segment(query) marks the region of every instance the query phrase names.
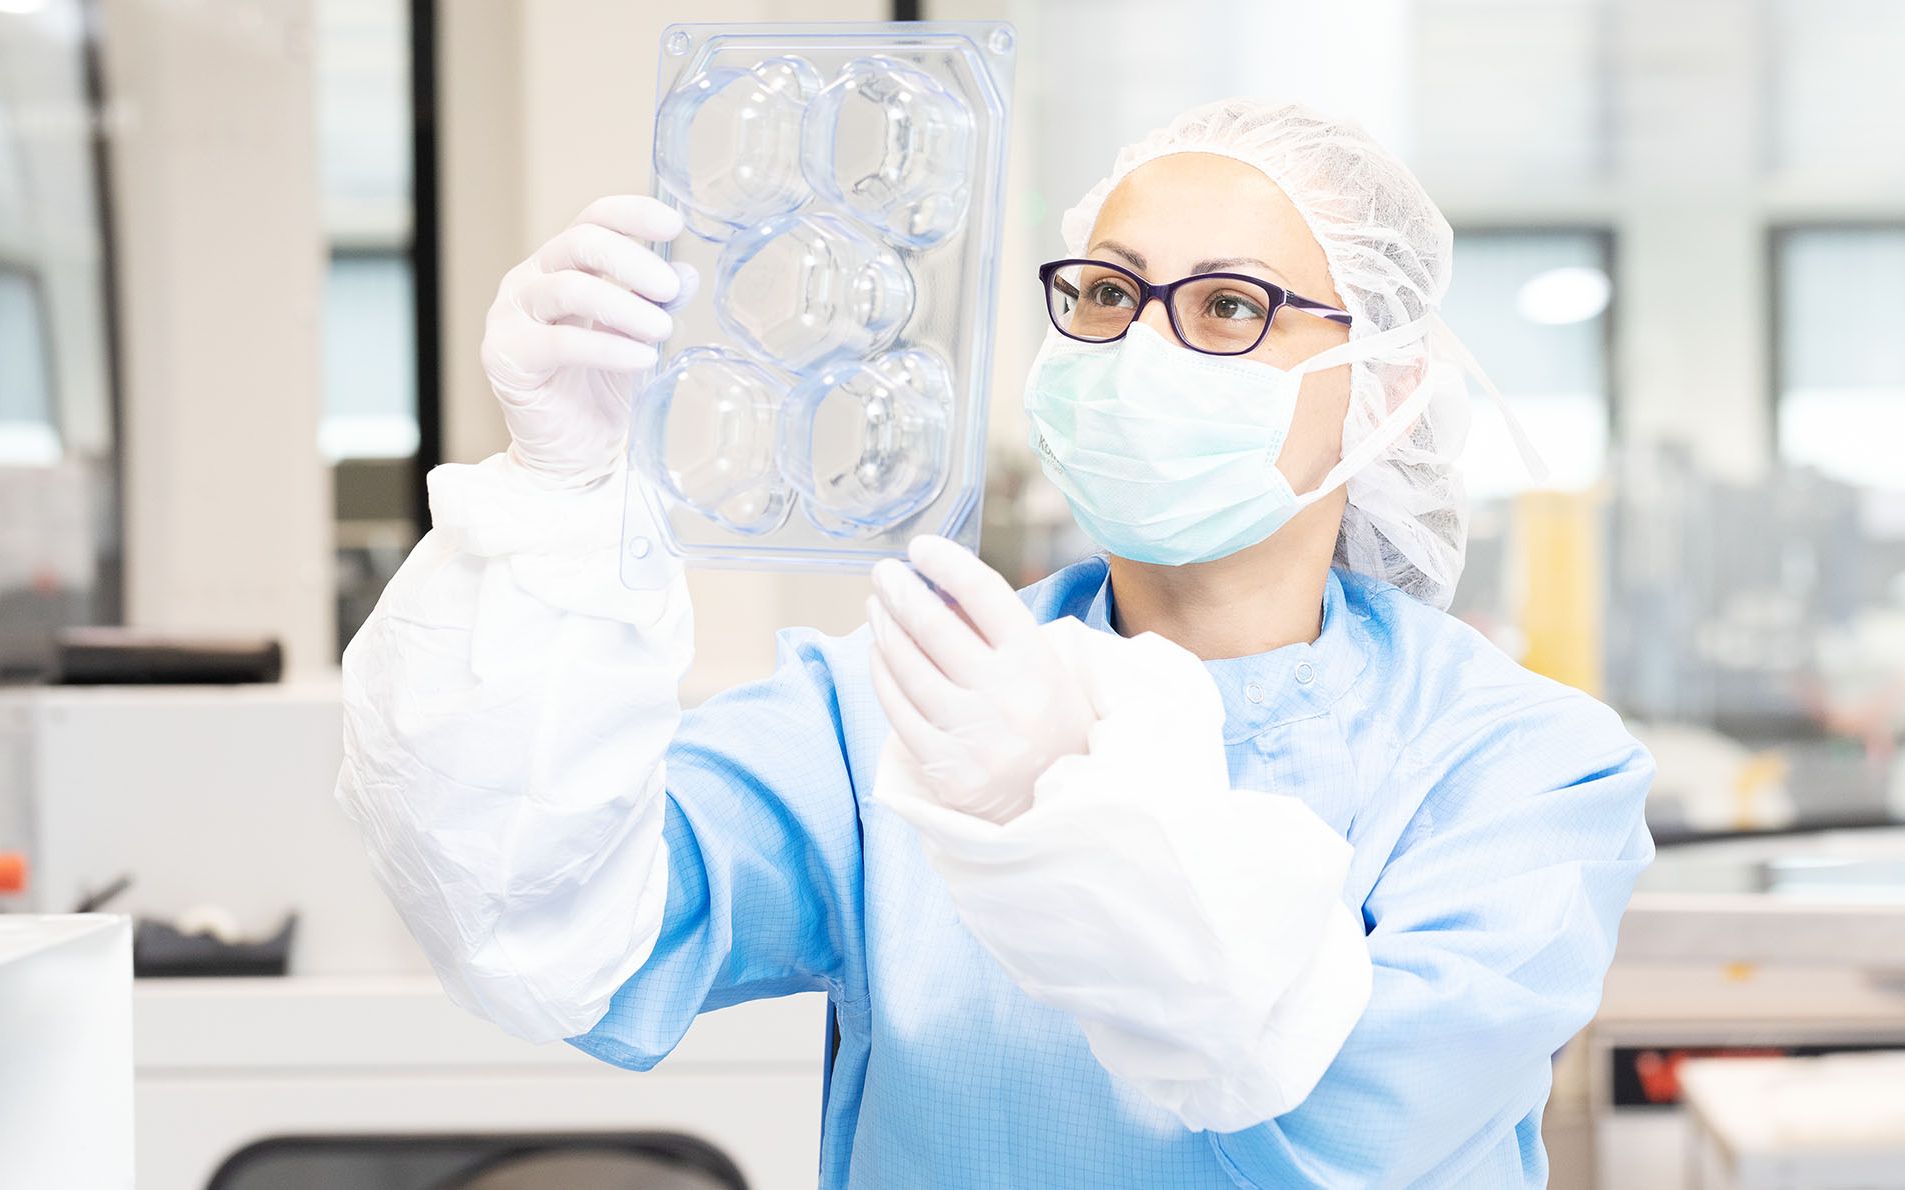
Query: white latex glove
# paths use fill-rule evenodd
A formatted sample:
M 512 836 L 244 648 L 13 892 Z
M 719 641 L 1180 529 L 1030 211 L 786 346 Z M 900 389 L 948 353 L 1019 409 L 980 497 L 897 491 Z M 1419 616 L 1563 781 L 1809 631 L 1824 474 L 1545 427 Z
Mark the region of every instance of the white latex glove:
M 925 535 L 910 543 L 909 554 L 918 574 L 896 559 L 883 560 L 872 570 L 876 594 L 867 607 L 874 638 L 872 673 L 875 690 L 893 730 L 934 797 L 947 807 L 996 822 L 1008 822 L 1031 806 L 1035 781 L 1061 756 L 1083 753 L 1094 716 L 1086 692 L 1005 579 L 956 542 Z M 959 606 L 957 612 L 920 579 L 922 575 Z
M 512 438 L 511 457 L 547 487 L 584 486 L 614 471 L 619 465 L 627 432 L 627 406 L 636 375 L 656 363 L 656 345 L 671 333 L 674 321 L 661 304 L 678 305 L 691 297 L 699 281 L 691 266 L 668 264 L 641 241 L 671 241 L 684 228 L 680 214 L 650 196 L 612 196 L 594 201 L 566 229 L 505 275 L 487 317 L 481 357 Z

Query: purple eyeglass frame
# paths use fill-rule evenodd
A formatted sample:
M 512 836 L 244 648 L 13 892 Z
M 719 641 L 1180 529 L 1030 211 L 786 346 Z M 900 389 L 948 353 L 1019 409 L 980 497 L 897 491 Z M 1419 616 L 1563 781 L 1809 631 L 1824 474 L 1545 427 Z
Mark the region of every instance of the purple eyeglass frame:
M 1316 317 L 1345 326 L 1351 325 L 1352 317 L 1348 312 L 1301 296 L 1261 278 L 1239 273 L 1221 272 L 1195 274 L 1167 283 L 1153 284 L 1123 266 L 1111 262 L 1087 258 L 1065 258 L 1048 262 L 1039 266 L 1038 275 L 1046 296 L 1045 307 L 1055 329 L 1067 337 L 1078 341 L 1097 343 L 1114 342 L 1122 338 L 1153 299 L 1163 302 L 1174 334 L 1186 348 L 1205 354 L 1222 356 L 1246 354 L 1259 346 L 1273 323 L 1276 313 L 1286 306 Z M 1178 288 L 1189 283 L 1216 278 L 1241 281 L 1268 292 L 1274 303 L 1256 340 L 1238 351 L 1213 351 L 1192 345 L 1181 330 L 1172 296 Z M 1060 326 L 1052 304 L 1053 279 L 1060 269 L 1072 265 L 1089 265 L 1109 270 L 1131 280 L 1137 292 L 1137 304 L 1125 329 L 1117 335 L 1101 339 L 1075 335 Z

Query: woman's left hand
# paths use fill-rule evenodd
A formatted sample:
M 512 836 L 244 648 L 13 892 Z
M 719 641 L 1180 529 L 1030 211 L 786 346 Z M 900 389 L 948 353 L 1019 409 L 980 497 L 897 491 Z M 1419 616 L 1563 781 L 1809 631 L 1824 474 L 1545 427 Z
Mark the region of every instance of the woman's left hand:
M 880 575 L 904 603 L 986 660 L 965 659 L 988 677 L 973 687 L 953 687 L 914 640 L 889 621 L 872 663 L 895 728 L 882 751 L 870 799 L 912 826 L 962 925 L 1031 1000 L 1073 1015 L 1099 1064 L 1195 1129 L 1235 1132 L 1292 1109 L 1314 1088 L 1362 1013 L 1371 993 L 1371 962 L 1360 916 L 1342 899 L 1353 849 L 1299 796 L 1231 787 L 1222 694 L 1199 658 L 1154 633 L 1125 638 L 1068 618 L 1036 626 L 999 577 L 953 545 L 916 542 L 913 554 L 927 574 L 974 613 L 976 632 L 905 568 Z M 972 718 L 928 723 L 884 666 L 911 648 Z M 1008 811 L 1032 803 L 1037 804 L 1002 826 L 959 812 L 955 798 Z M 1071 756 L 1058 741 L 1085 737 Z
M 873 634 L 872 673 L 875 691 L 898 740 L 916 761 L 930 791 L 947 807 L 998 822 L 1007 822 L 1031 806 L 1035 781 L 1060 757 L 1084 752 L 1095 715 L 1086 690 L 1006 580 L 962 546 L 942 537 L 924 536 L 912 541 L 908 554 L 918 574 L 896 559 L 884 560 L 873 569 L 875 593 L 866 606 Z M 955 611 L 921 576 L 958 605 Z

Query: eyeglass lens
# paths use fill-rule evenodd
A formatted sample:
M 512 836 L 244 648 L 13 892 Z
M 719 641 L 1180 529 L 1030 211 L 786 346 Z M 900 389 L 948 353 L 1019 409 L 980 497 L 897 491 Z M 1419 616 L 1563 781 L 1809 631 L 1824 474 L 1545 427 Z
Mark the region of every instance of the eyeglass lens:
M 1278 299 L 1268 288 L 1232 277 L 1197 278 L 1175 288 L 1170 300 L 1172 320 L 1183 342 L 1198 350 L 1217 353 L 1235 353 L 1249 350 L 1262 340 L 1268 323 L 1277 310 Z M 1117 268 L 1092 263 L 1070 263 L 1053 271 L 1047 286 L 1052 321 L 1067 335 L 1092 341 L 1109 341 L 1124 333 L 1138 313 L 1139 291 L 1132 278 Z

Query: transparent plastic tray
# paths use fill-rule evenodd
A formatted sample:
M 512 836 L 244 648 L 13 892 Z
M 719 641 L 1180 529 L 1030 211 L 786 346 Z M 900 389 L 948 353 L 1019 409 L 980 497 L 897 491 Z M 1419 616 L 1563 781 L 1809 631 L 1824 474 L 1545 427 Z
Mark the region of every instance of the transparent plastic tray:
M 927 531 L 977 545 L 1014 44 L 1012 28 L 1000 22 L 671 25 L 662 35 L 654 152 L 657 195 L 683 213 L 690 231 L 660 251 L 701 270 L 703 291 L 675 312 L 676 333 L 632 401 L 623 574 L 630 586 L 652 581 L 643 560 L 660 547 L 700 564 L 789 569 L 863 569 Z

